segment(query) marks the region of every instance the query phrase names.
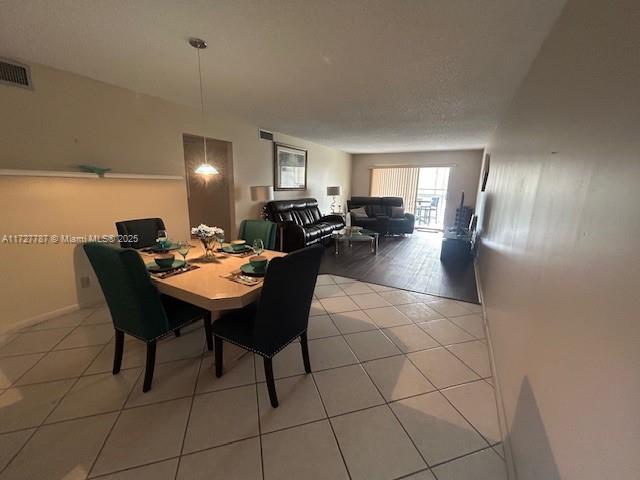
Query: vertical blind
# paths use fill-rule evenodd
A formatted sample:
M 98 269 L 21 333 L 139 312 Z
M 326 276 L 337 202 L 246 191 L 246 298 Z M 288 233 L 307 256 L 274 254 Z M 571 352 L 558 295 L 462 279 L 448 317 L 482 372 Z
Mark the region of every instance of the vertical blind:
M 410 213 L 414 213 L 418 186 L 419 168 L 401 167 L 403 168 L 373 168 L 371 171 L 371 179 L 370 196 L 397 196 L 403 198 L 404 207 L 406 212 Z

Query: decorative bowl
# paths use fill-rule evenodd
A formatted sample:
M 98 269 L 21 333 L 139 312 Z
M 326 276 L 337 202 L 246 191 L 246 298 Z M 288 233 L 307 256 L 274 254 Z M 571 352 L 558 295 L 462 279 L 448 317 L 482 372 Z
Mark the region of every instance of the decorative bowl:
M 246 241 L 244 240 L 234 240 L 230 242 L 230 245 L 233 250 L 243 250 L 245 247 Z
M 249 257 L 249 262 L 256 272 L 261 272 L 265 270 L 267 266 L 268 262 L 268 259 L 264 256 L 254 256 L 250 258 Z
M 164 268 L 169 267 L 173 264 L 175 257 L 173 254 L 160 254 L 153 257 L 156 264 L 160 267 Z

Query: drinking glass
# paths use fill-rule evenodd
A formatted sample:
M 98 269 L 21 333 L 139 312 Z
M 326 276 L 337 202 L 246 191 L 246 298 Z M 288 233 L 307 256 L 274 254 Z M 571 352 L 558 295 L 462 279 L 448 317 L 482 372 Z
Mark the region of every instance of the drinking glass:
M 188 264 L 186 257 L 192 247 L 192 245 L 187 241 L 183 241 L 181 242 L 180 242 L 178 251 L 183 258 L 185 265 L 184 263 L 185 268 Z
M 168 237 L 167 231 L 165 230 L 158 230 L 157 237 L 157 242 L 161 245 L 159 246 L 164 246 L 167 241 Z
M 257 255 L 261 255 L 264 249 L 264 244 L 262 239 L 255 239 L 253 243 L 253 249 L 256 254 Z

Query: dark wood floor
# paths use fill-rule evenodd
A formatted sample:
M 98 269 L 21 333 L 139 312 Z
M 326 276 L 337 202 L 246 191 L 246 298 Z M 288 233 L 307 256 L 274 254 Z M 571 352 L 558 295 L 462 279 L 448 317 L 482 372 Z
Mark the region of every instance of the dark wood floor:
M 345 244 L 341 245 L 340 254 L 335 256 L 333 246 L 326 248 L 322 261 L 320 272 L 353 278 L 362 281 L 470 302 L 478 303 L 477 290 L 473 264 L 463 269 L 443 266 L 439 260 L 441 241 L 441 235 L 433 233 L 416 232 L 409 237 L 381 237 L 379 241 L 379 249 L 377 257 L 370 253 L 369 244 L 364 242 L 356 243 L 350 248 Z

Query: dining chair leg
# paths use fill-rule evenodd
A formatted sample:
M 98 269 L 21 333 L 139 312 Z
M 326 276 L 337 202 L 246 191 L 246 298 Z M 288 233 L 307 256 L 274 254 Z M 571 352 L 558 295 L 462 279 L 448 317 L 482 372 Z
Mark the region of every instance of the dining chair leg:
M 179 328 L 178 328 L 174 330 L 174 333 L 175 337 L 180 337 L 181 333 Z
M 154 373 L 156 350 L 156 341 L 154 340 L 147 343 L 147 349 L 146 360 L 145 373 L 143 387 L 143 392 L 148 392 L 151 388 Z
M 214 348 L 212 334 L 212 327 L 211 314 L 210 312 L 205 315 L 203 319 L 207 346 L 208 351 L 213 351 Z
M 273 408 L 277 408 L 279 406 L 276 392 L 275 383 L 271 358 L 263 358 L 265 375 L 269 396 L 271 404 Z
M 305 372 L 307 373 L 311 373 L 310 359 L 309 356 L 307 336 L 306 330 L 300 337 L 300 341 Z
M 115 330 L 115 348 L 113 368 L 112 372 L 114 375 L 119 373 L 121 367 L 123 354 L 124 344 L 124 331 Z
M 214 336 L 215 346 L 215 365 L 216 377 L 221 377 L 223 373 L 223 342 L 222 337 Z

